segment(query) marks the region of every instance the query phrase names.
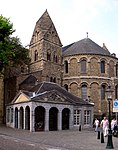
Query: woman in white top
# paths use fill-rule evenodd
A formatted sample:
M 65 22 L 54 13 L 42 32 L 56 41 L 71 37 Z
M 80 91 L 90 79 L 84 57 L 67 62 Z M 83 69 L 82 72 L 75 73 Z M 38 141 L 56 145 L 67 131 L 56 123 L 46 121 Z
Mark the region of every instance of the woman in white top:
M 117 124 L 117 119 L 116 121 L 114 117 L 113 120 L 111 122 L 111 129 L 114 130 L 114 128 Z
M 99 121 L 96 117 L 95 119 L 95 123 L 94 121 L 95 128 L 95 131 L 98 131 Z
M 109 123 L 107 119 L 106 118 L 105 116 L 104 118 L 101 122 L 101 126 L 103 129 L 103 133 L 105 137 L 108 135 L 108 129 Z

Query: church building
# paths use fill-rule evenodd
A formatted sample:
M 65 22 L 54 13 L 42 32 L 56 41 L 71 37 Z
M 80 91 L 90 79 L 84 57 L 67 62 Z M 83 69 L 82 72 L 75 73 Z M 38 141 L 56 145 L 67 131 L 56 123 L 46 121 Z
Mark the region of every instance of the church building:
M 6 115 L 6 124 L 9 126 L 18 128 L 29 129 L 30 131 L 45 130 L 56 130 L 76 128 L 80 125 L 84 127 L 92 125 L 93 121 L 93 115 L 100 118 L 108 113 L 108 102 L 106 96 L 106 88 L 110 85 L 114 91 L 113 95 L 113 99 L 116 99 L 118 94 L 118 59 L 115 54 L 111 54 L 104 43 L 102 47 L 87 37 L 79 41 L 70 44 L 66 46 L 62 46 L 61 41 L 51 18 L 46 10 L 40 18 L 36 23 L 30 43 L 29 48 L 29 53 L 31 60 L 30 65 L 20 69 L 20 73 L 16 75 L 18 76 L 12 77 L 13 84 L 8 78 L 6 81 L 5 97 Z M 37 126 L 41 126 L 41 129 L 37 128 Z M 7 91 L 9 91 L 9 96 L 7 95 Z M 12 89 L 14 84 L 14 90 Z M 10 100 L 10 95 L 12 97 Z

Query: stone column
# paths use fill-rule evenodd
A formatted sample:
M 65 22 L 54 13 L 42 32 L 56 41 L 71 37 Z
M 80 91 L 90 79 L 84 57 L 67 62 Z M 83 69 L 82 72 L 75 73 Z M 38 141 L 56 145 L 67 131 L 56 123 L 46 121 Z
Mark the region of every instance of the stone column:
M 58 115 L 58 130 L 62 130 L 62 110 L 59 110 Z
M 69 123 L 69 129 L 72 129 L 74 125 L 74 121 L 73 110 L 70 110 Z
M 84 109 L 85 111 L 84 106 L 81 110 L 81 125 L 84 126 Z
M 18 129 L 20 129 L 20 109 L 18 109 Z
M 26 129 L 26 120 L 25 122 L 26 118 L 25 116 L 26 116 L 25 108 L 23 108 L 24 110 L 24 116 L 22 117 L 24 117 L 23 121 L 24 119 L 23 126 L 24 124 L 23 129 Z
M 45 125 L 44 129 L 45 131 L 49 131 L 49 108 L 46 108 L 45 115 Z
M 30 106 L 30 132 L 34 132 L 35 130 L 35 119 L 34 108 L 33 110 Z
M 13 108 L 13 128 L 15 128 L 15 119 L 16 121 L 15 114 L 15 108 Z

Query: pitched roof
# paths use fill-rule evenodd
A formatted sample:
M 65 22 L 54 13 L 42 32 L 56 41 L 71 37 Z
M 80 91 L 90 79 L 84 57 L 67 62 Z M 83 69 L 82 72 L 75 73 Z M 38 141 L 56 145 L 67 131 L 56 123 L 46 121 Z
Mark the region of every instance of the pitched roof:
M 41 29 L 48 30 L 52 24 L 53 23 L 51 19 L 47 10 L 46 10 L 36 23 L 36 25 L 40 27 Z
M 45 38 L 46 33 L 48 33 L 48 30 L 49 32 L 52 27 L 54 29 L 56 34 L 59 35 L 58 34 L 52 20 L 47 10 L 46 8 L 46 10 L 36 23 L 33 33 L 30 43 L 31 45 L 33 42 L 33 36 L 35 36 L 35 34 L 40 33 L 39 35 L 41 36 L 37 37 L 40 39 Z M 57 37 L 59 43 L 58 43 L 61 47 L 62 45 L 62 44 L 58 35 Z
M 71 44 L 63 48 L 63 56 L 67 56 L 79 54 L 93 54 L 106 55 L 110 55 L 110 52 L 106 49 L 103 48 L 94 42 L 90 39 L 89 38 L 85 38 L 77 42 Z
M 31 92 L 35 92 L 37 94 L 43 93 L 47 91 L 53 91 L 58 92 L 70 102 L 74 104 L 75 106 L 76 104 L 83 105 L 91 105 L 89 102 L 85 101 L 78 97 L 74 95 L 69 92 L 64 88 L 63 88 L 57 84 L 56 83 L 48 82 L 43 82 L 33 87 L 30 91 Z
M 31 75 L 30 75 L 24 80 L 22 80 L 24 81 L 20 83 L 20 85 L 25 84 L 35 84 L 37 82 L 37 78 L 35 76 Z

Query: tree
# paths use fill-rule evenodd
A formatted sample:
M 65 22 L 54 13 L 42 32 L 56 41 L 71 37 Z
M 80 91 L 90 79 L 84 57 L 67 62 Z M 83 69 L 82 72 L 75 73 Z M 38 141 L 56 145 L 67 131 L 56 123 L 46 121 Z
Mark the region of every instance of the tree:
M 10 21 L 9 18 L 6 18 L 1 15 L 0 18 L 0 73 L 4 73 L 5 70 L 9 68 L 9 69 L 13 68 L 11 67 L 22 66 L 26 64 L 29 64 L 30 60 L 28 54 L 28 49 L 24 48 L 21 43 L 18 37 L 12 37 L 12 34 L 16 31 L 13 29 L 13 25 Z

